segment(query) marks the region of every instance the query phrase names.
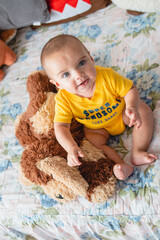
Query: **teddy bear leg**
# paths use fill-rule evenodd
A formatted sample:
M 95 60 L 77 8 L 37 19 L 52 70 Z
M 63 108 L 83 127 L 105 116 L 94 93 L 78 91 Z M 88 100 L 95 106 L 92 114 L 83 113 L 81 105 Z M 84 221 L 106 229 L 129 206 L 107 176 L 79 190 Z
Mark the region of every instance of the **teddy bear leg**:
M 5 57 L 4 62 L 5 65 L 9 66 L 15 63 L 16 59 L 16 55 L 11 49 L 7 47 L 8 48 L 8 52 L 7 50 Z
M 3 79 L 5 75 L 3 71 L 0 69 L 0 81 L 2 81 L 2 79 Z

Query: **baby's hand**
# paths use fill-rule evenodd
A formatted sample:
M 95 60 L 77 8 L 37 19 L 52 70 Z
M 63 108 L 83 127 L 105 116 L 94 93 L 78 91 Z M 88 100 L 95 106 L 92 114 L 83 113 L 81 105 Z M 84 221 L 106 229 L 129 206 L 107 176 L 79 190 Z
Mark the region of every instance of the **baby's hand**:
M 140 115 L 136 107 L 134 107 L 130 106 L 126 108 L 125 112 L 126 114 L 130 119 L 129 127 L 134 126 L 132 125 L 136 125 L 136 129 L 139 129 L 137 128 L 141 127 L 142 123 Z
M 68 162 L 68 165 L 71 167 L 79 165 L 81 165 L 81 163 L 78 158 L 79 157 L 84 157 L 84 155 L 81 150 L 78 146 L 74 146 L 69 150 L 67 158 Z

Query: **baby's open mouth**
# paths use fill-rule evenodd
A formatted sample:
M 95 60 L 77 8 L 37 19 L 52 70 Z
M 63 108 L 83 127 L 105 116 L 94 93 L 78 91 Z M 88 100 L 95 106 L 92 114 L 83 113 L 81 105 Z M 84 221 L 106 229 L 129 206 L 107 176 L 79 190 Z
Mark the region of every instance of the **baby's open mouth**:
M 89 79 L 86 79 L 86 80 L 82 82 L 82 83 L 78 85 L 78 87 L 81 86 L 86 86 L 88 82 Z

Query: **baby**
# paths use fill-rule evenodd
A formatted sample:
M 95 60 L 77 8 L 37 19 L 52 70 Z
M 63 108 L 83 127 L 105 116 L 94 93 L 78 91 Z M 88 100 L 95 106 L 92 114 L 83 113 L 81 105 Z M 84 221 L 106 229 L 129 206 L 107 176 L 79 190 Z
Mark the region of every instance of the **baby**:
M 85 157 L 82 151 L 78 146 L 76 142 L 74 141 L 70 132 L 70 125 L 72 118 L 83 124 L 85 136 L 92 144 L 98 148 L 103 150 L 104 154 L 115 163 L 113 170 L 114 174 L 118 179 L 122 180 L 131 175 L 133 171 L 133 167 L 125 163 L 120 157 L 116 151 L 106 144 L 109 135 L 114 135 L 121 134 L 125 129 L 125 124 L 130 127 L 134 125 L 133 132 L 133 145 L 131 162 L 135 165 L 140 165 L 150 163 L 156 160 L 157 156 L 152 153 L 148 153 L 147 149 L 151 141 L 153 133 L 153 117 L 151 109 L 145 103 L 140 100 L 139 93 L 133 82 L 117 73 L 110 68 L 106 68 L 95 65 L 93 60 L 86 48 L 77 38 L 71 35 L 59 35 L 49 40 L 44 47 L 41 54 L 41 63 L 50 80 L 59 89 L 56 98 L 54 125 L 55 133 L 57 139 L 60 144 L 68 153 L 67 158 L 68 164 L 70 167 L 82 164 L 77 157 Z

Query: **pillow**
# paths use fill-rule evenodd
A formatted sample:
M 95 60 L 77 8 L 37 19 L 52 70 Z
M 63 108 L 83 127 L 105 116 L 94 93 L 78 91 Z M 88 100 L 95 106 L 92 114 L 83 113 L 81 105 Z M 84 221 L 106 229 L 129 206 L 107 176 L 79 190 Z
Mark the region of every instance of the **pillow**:
M 121 8 L 135 11 L 144 12 L 156 12 L 160 11 L 160 0 L 144 0 L 146 1 L 138 0 L 122 0 L 124 1 L 120 0 L 112 0 L 113 3 L 117 5 L 117 6 Z
M 109 0 L 46 0 L 51 16 L 50 15 L 50 20 L 40 26 L 46 26 L 55 25 L 66 22 L 75 20 L 86 15 L 94 12 L 99 9 L 103 8 L 110 4 L 112 2 Z M 33 25 L 36 26 L 36 23 Z
M 19 28 L 31 25 L 35 22 L 37 21 L 42 23 L 48 21 L 50 17 L 50 14 L 48 10 L 48 7 L 45 0 L 1 0 L 0 3 L 0 29 L 3 30 Z

